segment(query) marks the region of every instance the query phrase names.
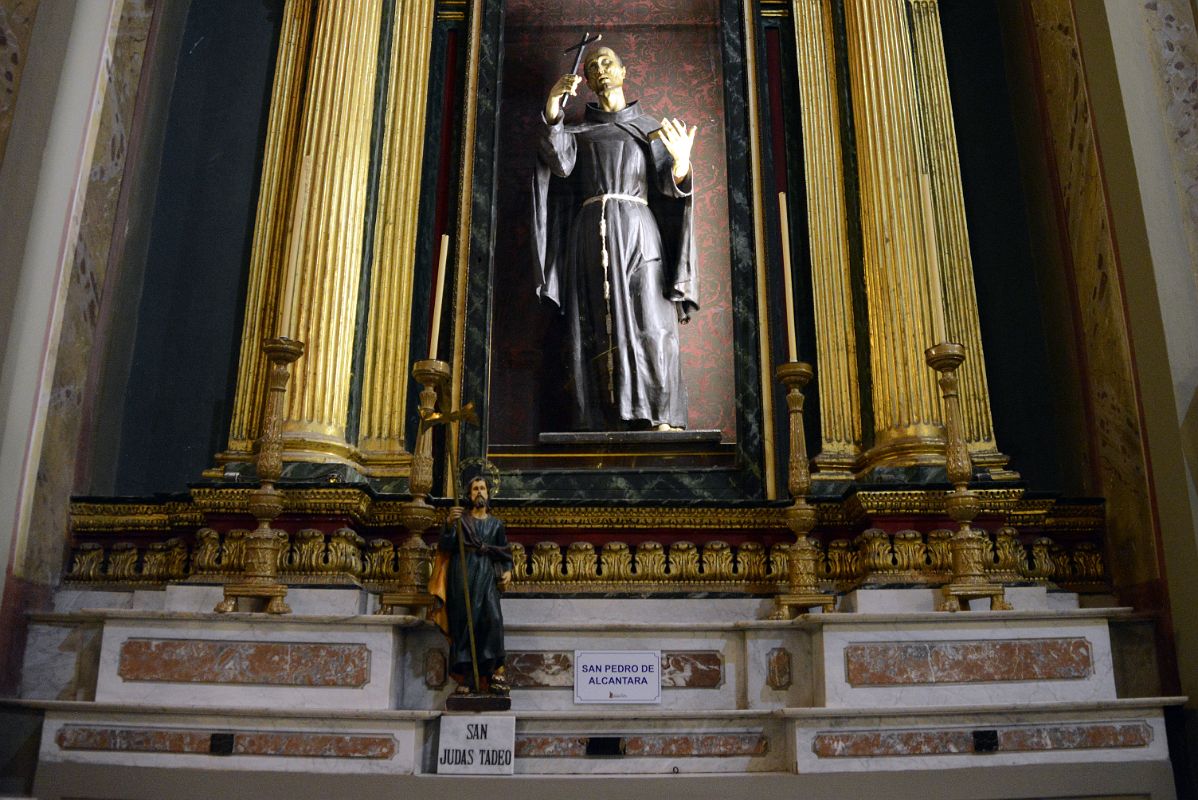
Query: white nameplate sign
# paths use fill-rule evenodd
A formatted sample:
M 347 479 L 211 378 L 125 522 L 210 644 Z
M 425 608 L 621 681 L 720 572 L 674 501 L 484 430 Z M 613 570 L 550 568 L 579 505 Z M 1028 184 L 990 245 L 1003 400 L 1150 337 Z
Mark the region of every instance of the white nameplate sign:
M 599 703 L 639 703 L 648 704 L 661 702 L 661 651 L 599 651 L 587 650 L 574 652 L 574 687 L 576 704 Z
M 486 775 L 513 774 L 514 763 L 515 717 L 472 714 L 446 714 L 441 717 L 439 743 L 437 754 L 436 769 L 437 774 L 481 774 Z

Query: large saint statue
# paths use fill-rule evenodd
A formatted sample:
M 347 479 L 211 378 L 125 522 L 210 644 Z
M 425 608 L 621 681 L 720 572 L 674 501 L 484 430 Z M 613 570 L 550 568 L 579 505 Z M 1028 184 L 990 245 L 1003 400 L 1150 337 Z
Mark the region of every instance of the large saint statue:
M 513 564 L 503 522 L 488 513 L 490 490 L 486 478 L 476 477 L 468 484 L 469 514 L 459 507 L 452 508 L 439 539 L 429 589 L 436 599 L 431 618 L 450 639 L 449 672 L 459 684 L 455 693 L 464 695 L 487 691 L 492 694 L 506 696 L 510 690 L 505 671 L 504 626 L 499 594 L 510 585 Z M 460 524 L 463 542 L 457 539 Z M 465 575 L 463 580 L 463 550 Z
M 566 96 L 574 96 L 583 77 L 565 74 L 553 86 L 546 101 L 533 190 L 533 236 L 539 296 L 555 303 L 565 317 L 568 394 L 573 427 L 580 430 L 681 429 L 687 425 L 687 400 L 679 354 L 679 325 L 699 308 L 692 212 L 693 194 L 690 156 L 696 130 L 677 120 L 657 120 L 623 97 L 624 65 L 612 50 L 603 46 L 587 54 L 584 70 L 588 87 L 599 97 L 597 103 L 588 103 L 581 123 L 564 125 L 562 106 Z

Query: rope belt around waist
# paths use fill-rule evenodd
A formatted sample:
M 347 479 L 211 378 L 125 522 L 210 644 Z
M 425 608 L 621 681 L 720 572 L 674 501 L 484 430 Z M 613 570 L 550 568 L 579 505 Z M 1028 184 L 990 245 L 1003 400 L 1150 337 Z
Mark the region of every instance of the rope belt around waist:
M 601 246 L 601 262 L 603 270 L 603 292 L 605 303 L 605 320 L 608 339 L 606 351 L 607 382 L 610 402 L 615 404 L 614 379 L 614 365 L 612 333 L 612 317 L 610 299 L 609 258 L 607 243 L 606 206 L 608 200 L 623 200 L 648 206 L 647 200 L 636 196 L 618 193 L 608 193 L 590 197 L 583 201 L 582 207 L 601 202 L 601 212 L 599 225 Z
M 584 200 L 582 205 L 585 206 L 598 202 L 605 202 L 608 200 L 622 200 L 647 205 L 647 200 L 641 197 L 626 194 L 616 193 L 608 193 L 593 196 Z

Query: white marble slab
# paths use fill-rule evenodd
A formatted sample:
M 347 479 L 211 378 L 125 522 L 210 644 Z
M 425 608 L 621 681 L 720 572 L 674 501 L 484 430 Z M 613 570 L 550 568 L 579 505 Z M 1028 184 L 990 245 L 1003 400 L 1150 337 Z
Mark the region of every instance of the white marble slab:
M 69 763 L 134 767 L 220 769 L 266 772 L 298 772 L 348 774 L 411 774 L 423 772 L 427 719 L 419 715 L 406 719 L 344 719 L 336 716 L 296 718 L 275 718 L 265 713 L 251 718 L 232 718 L 222 715 L 189 714 L 176 711 L 152 715 L 129 713 L 77 713 L 48 711 L 43 725 L 39 761 L 44 764 Z M 391 736 L 395 743 L 395 754 L 389 759 L 330 757 L 301 757 L 262 755 L 213 755 L 197 753 L 164 753 L 117 751 L 62 750 L 55 739 L 63 727 L 69 725 L 108 726 L 121 728 L 203 730 L 217 732 L 274 732 L 346 735 L 355 734 Z
M 393 709 L 398 692 L 395 682 L 395 664 L 401 640 L 395 628 L 382 624 L 356 623 L 351 619 L 320 624 L 282 619 L 239 619 L 235 616 L 200 619 L 171 619 L 168 614 L 153 618 L 110 618 L 104 623 L 96 701 L 192 707 L 244 706 L 262 708 Z M 127 640 L 144 638 L 195 641 L 236 641 L 286 643 L 359 644 L 368 648 L 370 661 L 368 680 L 363 687 L 307 687 L 138 681 L 127 681 L 118 674 L 121 647 Z
M 284 600 L 292 609 L 293 616 L 344 616 L 366 614 L 368 607 L 368 593 L 358 588 L 332 587 L 290 587 Z M 223 599 L 223 587 L 218 585 L 175 584 L 166 586 L 164 608 L 168 611 L 191 612 L 211 612 Z
M 824 624 L 814 636 L 815 704 L 831 708 L 880 708 L 1044 702 L 1080 702 L 1110 700 L 1116 697 L 1109 631 L 1105 619 L 1087 618 L 1063 613 L 1038 619 L 1001 620 L 1002 612 L 988 613 L 985 619 L 971 617 L 972 612 L 941 616 L 925 621 L 854 624 L 849 615 L 833 624 Z M 846 679 L 846 647 L 860 643 L 903 643 L 1051 639 L 1077 637 L 1089 642 L 1093 669 L 1087 677 L 1074 679 L 949 683 L 895 686 L 851 686 Z
M 938 714 L 934 717 L 911 715 L 898 717 L 890 715 L 811 718 L 793 717 L 791 768 L 801 773 L 860 772 L 882 772 L 916 770 L 945 770 L 984 767 L 1016 767 L 1037 764 L 1105 764 L 1168 761 L 1168 745 L 1161 708 L 1120 709 L 1110 708 L 1057 710 L 1012 710 L 1008 713 Z M 892 731 L 993 730 L 1031 725 L 1116 724 L 1145 723 L 1151 731 L 1151 740 L 1146 747 L 1089 748 L 981 753 L 964 752 L 951 754 L 860 757 L 819 757 L 815 750 L 815 739 L 821 733 L 888 732 Z
M 530 624 L 550 622 L 555 624 L 592 623 L 621 623 L 634 621 L 641 623 L 692 623 L 739 622 L 764 618 L 773 610 L 773 602 L 770 598 L 650 599 L 622 598 L 528 598 L 508 594 L 502 599 L 505 622 L 509 624 Z

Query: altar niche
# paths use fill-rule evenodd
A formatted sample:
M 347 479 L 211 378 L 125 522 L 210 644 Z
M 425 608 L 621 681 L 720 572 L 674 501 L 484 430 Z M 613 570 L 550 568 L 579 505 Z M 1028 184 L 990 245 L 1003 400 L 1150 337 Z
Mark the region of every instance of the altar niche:
M 461 432 L 462 458 L 485 456 L 501 467 L 508 497 L 533 499 L 718 500 L 766 499 L 766 460 L 774 458 L 763 432 L 765 415 L 759 345 L 758 268 L 753 242 L 753 190 L 744 15 L 742 0 L 659 0 L 585 5 L 570 0 L 494 0 L 484 3 L 479 40 L 471 45 L 478 58 L 477 120 L 466 147 L 473 150 L 473 190 L 469 194 L 470 232 L 461 399 L 483 401 L 483 425 Z M 626 67 L 625 96 L 656 118 L 677 118 L 699 128 L 692 157 L 700 308 L 679 331 L 682 369 L 688 396 L 687 436 L 651 435 L 636 443 L 593 437 L 572 443 L 567 436 L 549 442 L 542 434 L 568 431 L 562 349 L 564 320 L 557 306 L 538 300 L 530 234 L 533 175 L 541 116 L 549 88 L 571 68 L 573 58 L 562 53 L 586 32 L 602 34 L 602 45 L 616 51 Z M 566 123 L 578 122 L 593 94 L 583 85 L 565 110 Z M 702 429 L 719 432 L 707 438 L 693 434 Z

